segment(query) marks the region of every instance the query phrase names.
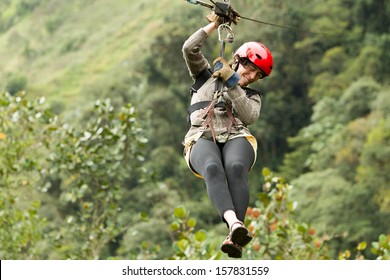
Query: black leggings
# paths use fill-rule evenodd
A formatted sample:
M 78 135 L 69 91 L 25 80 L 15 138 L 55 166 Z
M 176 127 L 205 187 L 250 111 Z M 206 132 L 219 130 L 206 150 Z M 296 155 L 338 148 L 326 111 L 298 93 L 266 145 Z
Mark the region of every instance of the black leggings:
M 253 163 L 255 155 L 252 147 L 246 138 L 240 137 L 231 140 L 223 144 L 201 138 L 195 143 L 191 153 L 190 160 L 191 165 L 199 174 L 203 176 L 205 181 L 209 198 L 218 211 L 223 221 L 225 221 L 223 217 L 224 213 L 228 210 L 234 210 L 237 216 L 240 221 L 244 222 L 245 216 L 249 201 L 249 188 L 247 175 Z

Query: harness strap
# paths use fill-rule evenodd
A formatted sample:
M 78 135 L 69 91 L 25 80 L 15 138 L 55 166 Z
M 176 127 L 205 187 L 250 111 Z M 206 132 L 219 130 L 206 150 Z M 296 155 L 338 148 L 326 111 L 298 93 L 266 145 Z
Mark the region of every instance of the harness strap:
M 250 97 L 257 94 L 258 95 L 261 97 L 261 92 L 257 90 L 250 88 L 246 87 L 242 88 L 246 91 L 246 95 L 249 97 Z
M 227 115 L 229 119 L 228 123 L 226 124 L 228 136 L 229 134 L 230 136 L 231 128 L 233 125 L 237 125 L 237 123 L 233 115 L 233 112 L 231 104 L 227 103 L 226 105 L 226 109 Z
M 214 117 L 214 112 L 216 105 L 218 101 L 217 97 L 210 102 L 208 107 L 206 109 L 202 117 L 204 120 L 204 124 L 203 122 L 202 128 L 209 128 L 213 138 L 214 144 L 216 141 L 216 137 L 212 121 Z M 226 112 L 229 119 L 226 124 L 227 132 L 230 136 L 231 128 L 233 125 L 237 125 L 237 123 L 233 115 L 232 108 L 231 104 L 226 104 Z
M 200 109 L 206 108 L 206 109 L 202 117 L 204 121 L 202 128 L 209 128 L 213 138 L 213 141 L 216 142 L 216 137 L 215 132 L 212 121 L 214 117 L 214 110 L 218 103 L 219 100 L 218 97 L 210 101 L 202 101 L 195 103 L 188 107 L 187 112 L 187 120 L 190 124 L 190 115 L 194 112 Z M 199 90 L 203 85 L 212 75 L 212 70 L 208 68 L 200 73 L 193 84 L 190 89 L 191 96 Z M 228 106 L 226 106 L 226 111 L 228 118 L 226 125 L 228 135 L 230 135 L 231 129 L 233 125 L 237 125 L 236 121 L 233 114 L 233 110 L 231 104 L 227 103 L 223 103 Z M 256 94 L 261 95 L 259 91 L 255 90 L 245 87 L 246 95 L 249 97 Z
M 202 101 L 193 104 L 189 107 L 187 109 L 187 121 L 190 122 L 190 115 L 194 112 L 200 109 L 207 108 L 211 101 Z
M 218 100 L 218 99 L 215 98 L 215 99 L 211 101 L 209 105 L 206 109 L 203 116 L 201 117 L 205 119 L 205 120 L 202 126 L 202 128 L 206 128 L 209 127 L 213 138 L 214 143 L 216 143 L 216 137 L 215 132 L 213 126 L 212 120 L 214 116 L 214 112 L 215 106 Z
M 195 103 L 188 107 L 187 110 L 187 121 L 189 124 L 190 120 L 190 115 L 194 112 L 200 109 L 204 109 L 205 108 L 209 105 L 211 101 L 202 101 Z M 258 91 L 250 88 L 244 87 L 246 88 L 242 88 L 246 91 L 246 95 L 249 97 L 257 94 L 257 95 L 261 96 L 261 92 Z M 202 84 L 195 82 L 194 86 L 196 84 L 201 87 L 204 84 Z M 192 90 L 192 87 L 191 88 Z
M 212 76 L 212 70 L 209 68 L 207 68 L 201 72 L 197 77 L 194 83 L 190 88 L 191 97 L 194 93 L 196 93 L 199 88 Z

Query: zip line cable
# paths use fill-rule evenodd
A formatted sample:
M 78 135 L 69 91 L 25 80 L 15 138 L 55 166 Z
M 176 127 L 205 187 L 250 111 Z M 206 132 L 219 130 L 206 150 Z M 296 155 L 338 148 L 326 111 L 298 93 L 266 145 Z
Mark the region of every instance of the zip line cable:
M 262 24 L 276 27 L 286 29 L 298 31 L 313 34 L 318 34 L 327 35 L 326 32 L 318 32 L 313 31 L 303 30 L 297 27 L 293 27 L 284 25 L 277 24 L 265 21 L 258 20 L 243 16 L 240 15 L 239 18 L 242 19 Z M 217 3 L 212 0 L 209 1 L 213 4 L 213 5 L 206 3 L 202 1 L 194 0 L 185 0 L 188 2 L 195 5 L 200 5 L 209 9 L 214 10 L 218 3 Z
M 276 24 L 268 22 L 258 20 L 254 19 L 248 17 L 240 16 L 241 19 L 245 19 L 246 20 L 258 23 L 272 26 L 289 30 L 297 31 L 305 33 L 312 34 L 329 35 L 327 32 L 323 32 L 304 30 L 300 28 Z
M 263 24 L 272 26 L 286 29 L 295 30 L 300 30 L 300 29 L 293 27 L 281 25 L 268 22 L 258 20 L 254 19 L 248 17 L 240 16 L 241 19 L 245 19 L 246 20 L 255 22 Z
M 262 21 L 258 20 L 243 16 L 238 16 L 242 19 L 243 19 L 259 23 L 273 26 L 281 28 L 292 29 L 297 29 L 292 27 L 281 25 L 276 24 L 264 21 Z M 206 3 L 202 1 L 194 0 L 185 0 L 188 2 L 192 4 L 198 5 L 198 4 L 204 7 L 214 10 L 214 9 L 218 4 L 212 0 L 209 1 L 213 4 L 213 5 Z

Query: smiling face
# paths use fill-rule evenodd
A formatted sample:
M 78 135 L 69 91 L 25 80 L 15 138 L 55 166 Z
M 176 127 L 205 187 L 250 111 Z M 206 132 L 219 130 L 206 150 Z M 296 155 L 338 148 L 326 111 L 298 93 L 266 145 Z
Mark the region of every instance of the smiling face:
M 253 83 L 262 78 L 266 76 L 265 75 L 264 73 L 261 69 L 251 62 L 247 60 L 240 62 L 238 67 L 237 72 L 240 76 L 240 79 L 238 83 L 241 87 L 245 87 L 252 83 Z

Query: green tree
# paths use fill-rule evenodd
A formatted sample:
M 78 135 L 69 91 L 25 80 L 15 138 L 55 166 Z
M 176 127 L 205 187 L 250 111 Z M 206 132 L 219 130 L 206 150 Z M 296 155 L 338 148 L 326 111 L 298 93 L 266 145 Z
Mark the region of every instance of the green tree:
M 126 182 L 134 172 L 138 174 L 137 168 L 144 159 L 142 149 L 147 141 L 137 123 L 137 116 L 134 108 L 130 103 L 116 111 L 109 100 L 102 101 L 98 100 L 95 105 L 94 111 L 91 112 L 90 119 L 83 128 L 74 128 L 66 124 L 54 126 L 51 140 L 49 144 L 50 149 L 48 174 L 61 182 L 57 187 L 59 191 L 59 209 L 63 219 L 60 225 L 60 232 L 55 236 L 57 245 L 60 251 L 68 257 L 82 259 L 98 259 L 104 257 L 104 251 L 109 243 L 126 230 L 128 221 L 121 219 L 123 190 L 126 186 Z
M 7 82 L 4 90 L 12 95 L 14 95 L 20 91 L 22 91 L 26 89 L 27 83 L 27 79 L 25 76 L 17 74 L 13 74 L 15 75 L 11 75 Z
M 39 99 L 31 101 L 26 99 L 22 92 L 13 97 L 7 93 L 0 93 L 0 205 L 0 258 L 5 259 L 32 259 L 39 258 L 39 244 L 44 236 L 44 231 L 47 221 L 40 211 L 42 203 L 35 190 L 42 187 L 39 183 L 41 176 L 41 155 L 47 152 L 42 142 L 44 135 L 40 133 L 42 127 L 47 127 L 52 114 L 43 107 L 44 99 Z
M 88 113 L 90 119 L 81 127 L 73 127 L 51 112 L 44 104 L 44 99 L 30 100 L 22 93 L 14 97 L 8 94 L 1 94 L 0 145 L 2 157 L 0 163 L 2 192 L 0 197 L 2 230 L 1 240 L 1 255 L 5 258 L 59 258 L 94 259 L 105 258 L 113 254 L 111 246 L 127 229 L 131 220 L 126 213 L 121 216 L 124 205 L 123 194 L 133 180 L 141 180 L 143 176 L 142 165 L 144 159 L 143 150 L 147 140 L 137 121 L 137 115 L 133 106 L 129 104 L 117 110 L 111 105 L 109 100 L 97 101 L 93 110 Z
M 340 177 L 335 178 L 329 183 L 330 189 L 318 189 L 309 181 L 300 180 L 296 185 L 292 186 L 282 178 L 276 176 L 269 169 L 264 168 L 263 173 L 265 181 L 253 207 L 248 208 L 245 224 L 251 231 L 254 237 L 250 244 L 243 250 L 243 259 L 317 259 L 375 259 L 384 260 L 389 259 L 390 235 L 380 234 L 378 238 L 369 243 L 363 240 L 352 245 L 351 250 L 345 250 L 340 246 L 348 236 L 330 234 L 332 228 L 330 227 L 328 233 L 322 233 L 319 229 L 325 225 L 318 221 L 318 218 L 325 223 L 321 214 L 333 207 L 334 214 L 338 215 L 344 204 L 355 205 L 353 199 L 358 195 L 354 195 L 345 203 L 341 197 L 336 198 L 339 204 L 334 204 L 328 199 L 328 206 L 321 209 L 314 207 L 305 208 L 308 204 L 302 204 L 294 200 L 295 192 L 302 192 L 299 188 L 303 187 L 305 192 L 309 192 L 311 196 L 328 197 L 325 192 L 353 192 L 345 187 L 346 181 Z M 177 259 L 224 259 L 228 258 L 219 249 L 220 241 L 214 231 L 204 231 L 198 224 L 198 220 L 190 215 L 189 211 L 183 206 L 177 206 L 173 212 L 172 222 L 170 228 L 174 235 L 174 255 L 170 258 Z M 306 221 L 302 221 L 296 214 L 300 211 L 311 211 L 314 217 L 313 223 Z M 341 219 L 347 219 L 349 214 L 356 210 L 354 217 L 358 216 L 369 209 L 359 210 L 357 206 L 348 213 L 342 213 Z M 334 175 L 330 169 L 321 174 L 326 177 Z M 337 227 L 343 225 L 336 222 L 338 216 L 333 219 Z M 320 213 L 316 217 L 315 213 Z M 364 221 L 360 224 L 364 226 Z
M 361 160 L 357 170 L 357 176 L 359 183 L 363 185 L 366 188 L 372 189 L 371 198 L 377 207 L 376 212 L 377 219 L 376 222 L 377 233 L 388 232 L 390 229 L 386 221 L 390 213 L 389 209 L 390 203 L 390 188 L 388 183 L 390 179 L 390 165 L 387 159 L 390 152 L 390 125 L 389 118 L 385 119 L 382 119 L 369 133 L 361 154 Z

